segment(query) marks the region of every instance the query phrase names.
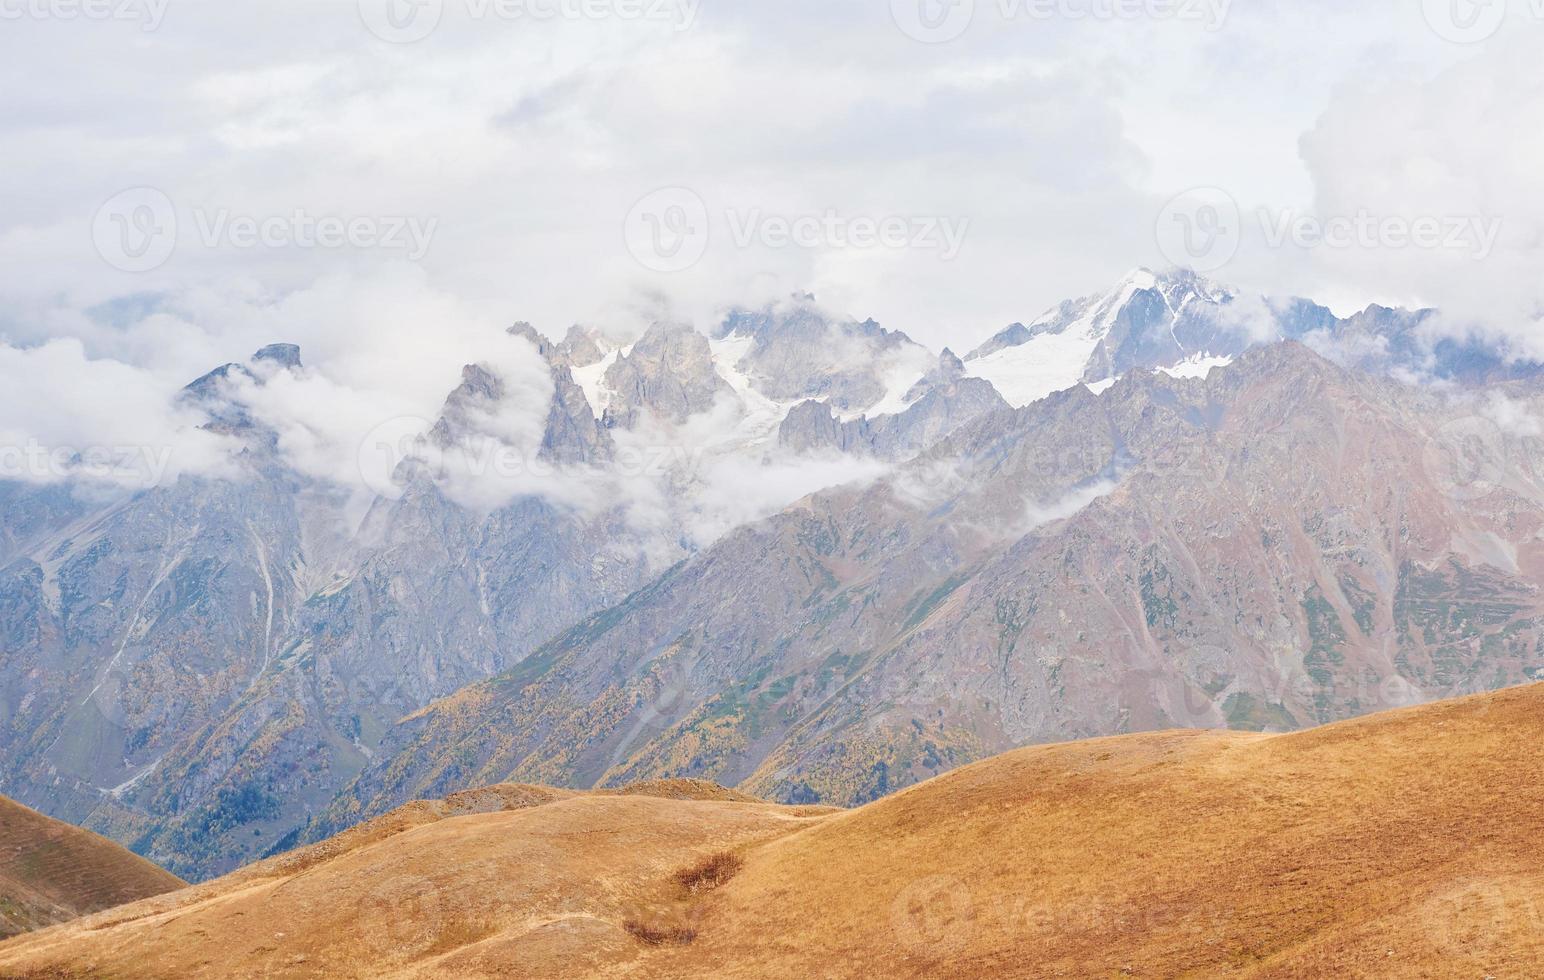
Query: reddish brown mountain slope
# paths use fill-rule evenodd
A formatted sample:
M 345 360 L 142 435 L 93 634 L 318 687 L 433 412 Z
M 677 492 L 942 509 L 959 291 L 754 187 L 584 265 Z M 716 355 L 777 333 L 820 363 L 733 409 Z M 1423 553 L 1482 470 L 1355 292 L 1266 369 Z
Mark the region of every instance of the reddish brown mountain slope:
M 184 881 L 103 837 L 47 817 L 0 796 L 0 938 L 31 930 L 183 887 Z
M 826 812 L 712 798 L 716 794 L 602 795 L 499 786 L 451 801 L 414 804 L 333 840 L 211 883 L 0 944 L 0 976 L 975 977 L 989 976 L 1516 977 L 1544 975 L 1544 771 L 1536 749 L 1544 735 L 1544 685 L 1386 713 L 1291 735 L 1174 731 L 1023 749 L 955 771 L 854 811 Z

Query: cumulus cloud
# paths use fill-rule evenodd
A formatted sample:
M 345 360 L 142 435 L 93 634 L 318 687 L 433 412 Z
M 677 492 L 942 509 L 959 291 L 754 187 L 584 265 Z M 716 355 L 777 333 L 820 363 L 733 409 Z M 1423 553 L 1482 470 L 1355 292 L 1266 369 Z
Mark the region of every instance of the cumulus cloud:
M 1148 20 L 1012 21 L 979 4 L 977 20 L 954 42 L 923 45 L 900 31 L 887 4 L 733 0 L 703 5 L 692 22 L 600 16 L 508 20 L 450 2 L 434 34 L 404 46 L 372 35 L 353 0 L 280 0 L 252 8 L 195 0 L 173 5 L 157 23 L 34 16 L 7 21 L 0 75 L 9 94 L 0 139 L 9 177 L 0 191 L 0 337 L 9 392 L 0 397 L 0 429 L 8 446 L 174 445 L 169 473 L 218 471 L 225 447 L 176 408 L 175 392 L 192 377 L 277 340 L 301 344 L 307 368 L 236 392 L 278 435 L 282 452 L 302 472 L 368 493 L 357 447 L 383 424 L 433 420 L 466 363 L 502 363 L 503 325 L 528 318 L 554 336 L 578 320 L 627 338 L 666 314 L 707 326 L 725 309 L 812 289 L 830 306 L 958 351 L 1067 297 L 1098 292 L 1131 266 L 1163 264 L 1152 223 L 1168 196 L 1197 184 L 1225 187 L 1246 211 L 1499 216 L 1502 232 L 1487 260 L 1419 249 L 1246 249 L 1218 275 L 1256 293 L 1315 296 L 1345 309 L 1373 301 L 1445 307 L 1432 329 L 1488 332 L 1536 354 L 1541 229 L 1539 25 L 1522 18 L 1484 45 L 1449 45 L 1422 20 L 1418 4 L 1356 5 L 1317 0 L 1233 4 L 1219 29 Z M 696 506 L 700 536 L 845 473 L 719 460 L 710 452 L 698 465 L 717 489 L 685 506 L 652 477 L 624 490 L 640 527 Z M 132 186 L 164 192 L 176 227 L 174 251 L 155 269 L 132 273 L 111 265 L 93 231 L 99 205 Z M 927 247 L 854 247 L 847 236 L 781 246 L 734 229 L 831 215 L 848 232 L 856 220 L 951 221 L 967 229 L 958 256 Z M 672 186 L 701 200 L 702 258 L 664 272 L 630 252 L 623 225 L 641 198 Z M 295 215 L 435 228 L 426 250 L 306 241 Z M 496 444 L 521 450 L 531 439 L 544 395 L 539 363 L 504 364 L 520 394 L 481 426 Z M 457 484 L 483 506 L 528 487 L 524 477 Z M 733 434 L 733 421 L 713 416 L 676 441 L 694 445 Z M 248 218 L 278 232 L 255 245 L 223 232 Z M 1240 327 L 1263 330 L 1262 310 L 1236 306 Z
M 1315 0 L 1231 4 L 1221 25 L 1160 18 L 1013 19 L 982 3 L 970 28 L 949 44 L 920 44 L 897 27 L 889 6 L 788 0 L 772 11 L 752 0 L 702 4 L 694 18 L 577 16 L 507 18 L 486 11 L 519 6 L 446 3 L 439 29 L 412 45 L 374 37 L 352 0 L 280 0 L 247 10 L 196 0 L 171 6 L 153 31 L 134 21 L 26 17 L 9 22 L 0 74 L 11 94 L 0 136 L 10 178 L 0 194 L 0 260 L 11 274 L 0 294 L 0 330 L 20 342 L 81 335 L 94 355 L 118 341 L 84 314 L 130 294 L 182 294 L 211 287 L 281 295 L 309 288 L 321 275 L 359 275 L 405 258 L 402 249 L 241 244 L 200 234 L 215 218 L 413 219 L 437 229 L 420 264 L 431 283 L 485 319 L 526 318 L 560 332 L 572 321 L 609 323 L 664 295 L 678 316 L 706 324 L 716 310 L 805 289 L 937 347 L 963 348 L 1066 297 L 1096 292 L 1135 264 L 1161 264 L 1152 223 L 1166 196 L 1200 184 L 1224 186 L 1245 206 L 1338 208 L 1370 187 L 1433 179 L 1425 170 L 1532 173 L 1539 149 L 1526 143 L 1536 99 L 1518 97 L 1466 115 L 1462 109 L 1532 90 L 1524 54 L 1497 66 L 1491 48 L 1448 45 L 1423 22 L 1417 4 L 1371 7 Z M 177 212 L 177 250 L 149 273 L 125 274 L 103 262 L 90 233 L 94 210 L 118 191 L 142 185 L 163 190 Z M 949 221 L 968 229 L 957 257 L 924 247 L 852 247 L 837 240 L 770 248 L 762 235 L 737 244 L 735 226 L 833 215 L 846 229 L 859 220 Z M 659 273 L 629 253 L 622 227 L 635 203 L 660 187 L 686 187 L 702 201 L 703 257 L 687 268 Z M 1311 256 L 1264 255 L 1227 269 L 1248 286 L 1367 299 L 1408 295 L 1427 275 L 1332 275 Z M 1504 209 L 1537 195 L 1517 179 L 1519 195 L 1486 194 L 1482 203 Z
M 90 358 L 79 340 L 64 338 L 26 349 L 0 344 L 0 451 L 0 477 L 40 483 L 77 479 L 129 488 L 150 487 L 185 474 L 232 474 L 227 464 L 230 441 L 199 429 L 200 416 L 175 404 L 175 391 L 152 373 L 117 361 Z
M 1544 422 L 1534 410 L 1534 406 L 1525 401 L 1512 399 L 1500 392 L 1489 392 L 1486 404 L 1482 410 L 1482 416 L 1493 422 L 1501 432 L 1510 437 L 1521 439 L 1535 439 L 1544 433 Z
M 1482 53 L 1430 77 L 1412 74 L 1342 90 L 1302 141 L 1302 155 L 1315 184 L 1315 210 L 1322 214 L 1387 216 L 1437 219 L 1454 245 L 1424 248 L 1386 242 L 1364 248 L 1318 249 L 1310 256 L 1315 277 L 1343 291 L 1350 285 L 1414 306 L 1438 307 L 1444 315 L 1429 326 L 1446 335 L 1476 332 L 1509 341 L 1517 353 L 1544 356 L 1536 320 L 1544 310 L 1538 271 L 1544 251 L 1544 191 L 1536 177 L 1544 160 L 1544 67 L 1536 56 L 1544 30 L 1535 24 L 1498 38 Z

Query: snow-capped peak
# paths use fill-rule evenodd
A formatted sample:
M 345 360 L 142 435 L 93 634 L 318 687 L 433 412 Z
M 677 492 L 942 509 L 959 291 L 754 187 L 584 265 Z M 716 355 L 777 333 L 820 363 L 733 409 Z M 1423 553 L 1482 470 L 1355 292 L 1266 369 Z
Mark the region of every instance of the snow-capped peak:
M 1253 343 L 1253 337 L 1232 323 L 1222 310 L 1236 298 L 1233 291 L 1182 268 L 1159 273 L 1141 266 L 1132 270 L 1105 292 L 1061 304 L 1027 326 L 1015 323 L 966 357 L 970 374 L 990 380 L 1011 404 L 1023 405 L 1081 382 L 1095 382 L 1114 377 L 1136 366 L 1163 368 L 1198 358 L 1234 356 Z

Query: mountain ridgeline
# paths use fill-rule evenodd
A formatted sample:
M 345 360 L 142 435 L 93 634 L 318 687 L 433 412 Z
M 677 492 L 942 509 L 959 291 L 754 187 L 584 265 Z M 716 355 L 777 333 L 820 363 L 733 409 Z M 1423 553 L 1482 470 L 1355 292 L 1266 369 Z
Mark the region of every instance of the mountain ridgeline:
M 1439 337 L 1431 313 L 1372 309 L 1344 320 L 1309 302 L 1249 298 L 1186 273 L 1135 273 L 1106 294 L 1066 304 L 964 356 L 937 354 L 880 325 L 833 316 L 807 298 L 729 315 L 711 332 L 665 321 L 626 343 L 585 328 L 554 342 L 522 323 L 512 329 L 551 385 L 531 448 L 547 483 L 469 484 L 465 461 L 527 393 L 495 365 L 473 364 L 396 466 L 393 491 L 368 500 L 298 470 L 246 392 L 307 368 L 298 349 L 278 344 L 189 384 L 183 403 L 240 445 L 239 478 L 195 477 L 126 492 L 68 484 L 0 483 L 0 793 L 119 841 L 187 878 L 202 879 L 421 799 L 511 780 L 583 788 L 675 777 L 705 778 L 790 804 L 858 804 L 1021 744 L 1176 727 L 1279 731 L 1532 679 L 1544 668 L 1544 385 L 1535 366 L 1494 347 Z

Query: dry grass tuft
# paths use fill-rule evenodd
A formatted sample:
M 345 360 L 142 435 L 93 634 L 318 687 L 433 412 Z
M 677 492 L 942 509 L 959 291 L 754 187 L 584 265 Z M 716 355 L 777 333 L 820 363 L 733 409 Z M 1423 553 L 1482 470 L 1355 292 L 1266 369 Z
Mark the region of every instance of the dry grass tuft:
M 687 926 L 674 926 L 655 923 L 648 923 L 633 919 L 623 921 L 623 927 L 627 932 L 646 945 L 655 946 L 673 945 L 680 946 L 689 944 L 696 939 L 697 933 L 694 928 Z
M 736 854 L 725 852 L 720 852 L 709 856 L 694 866 L 677 871 L 673 878 L 678 884 L 692 894 L 715 889 L 728 882 L 740 871 L 744 864 L 743 858 Z

